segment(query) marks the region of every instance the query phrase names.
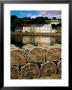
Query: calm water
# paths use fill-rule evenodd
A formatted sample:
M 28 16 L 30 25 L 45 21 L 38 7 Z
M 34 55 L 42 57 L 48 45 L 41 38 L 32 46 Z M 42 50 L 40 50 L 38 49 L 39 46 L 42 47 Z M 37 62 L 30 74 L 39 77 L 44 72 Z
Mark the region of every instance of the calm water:
M 11 40 L 12 45 L 13 44 L 17 44 L 15 45 L 21 46 L 25 44 L 31 44 L 36 45 L 40 43 L 44 43 L 53 44 L 61 44 L 61 37 L 52 37 L 38 36 L 15 36 L 13 37 L 12 35 Z

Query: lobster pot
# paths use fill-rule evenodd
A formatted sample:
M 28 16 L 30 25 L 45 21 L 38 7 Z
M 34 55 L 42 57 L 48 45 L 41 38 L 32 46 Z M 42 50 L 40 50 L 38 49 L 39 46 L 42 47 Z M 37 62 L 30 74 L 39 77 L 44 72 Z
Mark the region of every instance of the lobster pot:
M 28 45 L 24 45 L 22 48 L 23 53 L 26 55 L 28 55 L 29 51 L 31 51 L 34 47 L 35 49 L 35 46 L 30 44 L 26 44 Z
M 10 49 L 11 51 L 15 50 L 19 50 L 20 48 L 12 44 L 11 43 Z
M 39 43 L 37 47 L 39 47 L 44 49 L 48 49 L 52 46 L 50 44 L 44 43 Z
M 48 49 L 46 53 L 46 61 L 59 61 L 61 57 L 61 49 L 59 48 L 50 48 L 52 49 Z
M 23 79 L 31 79 L 36 78 L 40 76 L 40 73 L 39 68 L 37 64 L 30 63 L 26 64 L 25 66 L 23 66 L 20 74 L 20 78 Z
M 29 59 L 28 56 L 24 55 L 24 53 L 20 50 L 13 50 L 15 51 L 11 51 L 11 65 L 22 65 L 26 64 L 27 60 Z
M 29 55 L 30 61 L 28 62 L 39 63 L 44 63 L 45 61 L 45 49 L 37 48 L 35 48 L 30 51 L 28 57 Z
M 48 76 L 49 77 L 55 75 L 56 75 L 57 71 L 57 68 L 55 63 L 48 61 L 46 62 L 41 65 L 40 72 L 40 76 L 45 77 L 43 76 Z
M 57 79 L 61 79 L 60 75 L 56 74 L 58 75 L 48 76 L 41 77 L 39 78 L 44 80 L 45 79 L 54 79 L 52 80 Z
M 10 78 L 13 79 L 19 79 L 19 75 L 18 68 L 15 66 L 11 66 L 11 68 L 10 72 L 11 70 L 10 74 Z
M 17 60 L 13 57 L 11 57 L 10 61 L 10 65 L 17 65 Z
M 61 44 L 55 44 L 51 46 L 58 48 L 61 48 Z
M 58 62 L 57 69 L 58 67 L 58 74 L 61 75 L 61 71 L 63 70 L 61 70 L 62 64 L 61 66 L 62 63 L 60 62 L 62 61 Z

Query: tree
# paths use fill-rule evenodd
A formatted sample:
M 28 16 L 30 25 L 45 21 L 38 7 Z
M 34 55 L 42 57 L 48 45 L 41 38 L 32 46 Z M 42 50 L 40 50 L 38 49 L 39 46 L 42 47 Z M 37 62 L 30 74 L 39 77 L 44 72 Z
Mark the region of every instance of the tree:
M 51 19 L 55 20 L 58 18 L 54 17 Z
M 34 21 L 35 24 L 44 24 L 45 22 L 45 21 L 44 17 L 36 17 Z
M 48 17 L 44 17 L 45 20 L 49 20 L 49 18 Z
M 15 31 L 16 23 L 16 19 L 17 21 L 18 17 L 14 15 L 12 16 L 11 17 L 11 31 Z
M 42 17 L 42 16 L 41 17 L 31 18 L 31 17 L 23 17 L 23 18 L 18 18 L 17 16 L 14 15 L 12 16 L 11 16 L 11 31 L 15 31 L 15 29 L 16 27 L 21 27 L 23 24 L 47 24 L 50 23 L 50 21 L 48 21 L 49 20 L 48 17 Z M 47 20 L 47 21 L 46 21 Z
M 57 26 L 58 25 L 52 24 L 52 28 L 56 28 Z

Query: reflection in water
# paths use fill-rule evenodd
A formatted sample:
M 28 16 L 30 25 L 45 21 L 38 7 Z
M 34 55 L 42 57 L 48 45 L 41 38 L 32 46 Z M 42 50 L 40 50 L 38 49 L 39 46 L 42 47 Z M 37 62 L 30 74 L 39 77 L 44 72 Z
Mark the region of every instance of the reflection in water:
M 55 43 L 56 41 L 56 39 L 51 37 L 47 37 L 39 36 L 31 36 L 27 37 L 29 36 L 24 36 L 23 39 L 23 43 L 26 43 L 24 44 L 29 43 L 33 43 L 31 44 L 40 43 L 50 43 L 48 44 L 52 43 Z
M 31 44 L 35 44 L 44 43 L 53 44 L 58 43 L 56 44 L 61 44 L 61 37 L 52 37 L 38 36 L 14 36 L 13 38 L 12 36 L 11 43 L 15 43 L 16 45 L 16 42 L 26 44 L 30 43 Z

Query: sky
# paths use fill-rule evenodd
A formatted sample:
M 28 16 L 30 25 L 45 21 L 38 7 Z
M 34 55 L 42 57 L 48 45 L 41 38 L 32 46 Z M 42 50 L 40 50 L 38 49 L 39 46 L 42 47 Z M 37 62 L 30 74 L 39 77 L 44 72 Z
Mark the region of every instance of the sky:
M 19 18 L 28 17 L 34 18 L 42 16 L 42 17 L 46 17 L 51 18 L 56 17 L 60 19 L 61 17 L 61 11 L 57 11 L 57 10 L 50 11 L 48 10 L 49 11 L 45 10 L 40 10 L 42 11 L 38 10 L 34 10 L 36 11 L 30 10 L 32 11 L 28 10 L 30 11 L 25 10 L 27 11 L 24 10 L 24 11 L 19 10 L 21 11 L 17 10 L 19 11 L 15 10 L 17 11 L 14 10 L 12 11 L 11 12 L 11 16 L 14 15 L 15 15 Z

